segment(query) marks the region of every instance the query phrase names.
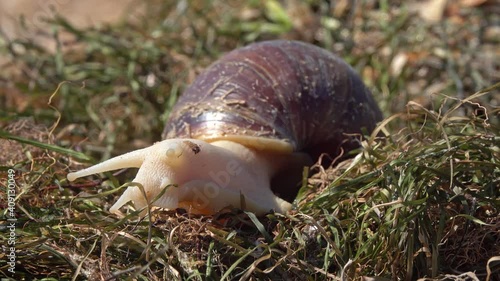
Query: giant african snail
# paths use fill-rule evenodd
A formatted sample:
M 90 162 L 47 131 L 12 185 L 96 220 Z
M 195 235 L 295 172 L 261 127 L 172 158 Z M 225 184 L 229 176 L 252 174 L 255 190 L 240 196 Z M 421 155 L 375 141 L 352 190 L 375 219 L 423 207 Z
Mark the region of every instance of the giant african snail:
M 289 178 L 293 168 L 301 168 L 321 153 L 338 154 L 340 147 L 350 148 L 358 142 L 352 140 L 364 130 L 371 131 L 382 118 L 381 112 L 361 80 L 349 65 L 328 51 L 306 43 L 280 40 L 255 43 L 228 53 L 210 66 L 183 93 L 174 107 L 164 130 L 163 140 L 149 147 L 133 151 L 80 171 L 68 174 L 69 181 L 96 173 L 130 167 L 140 168 L 133 182 L 140 183 L 144 189 L 145 194 L 136 186 L 130 186 L 110 209 L 114 213 L 128 201 L 132 201 L 137 209 L 150 205 L 171 209 L 181 207 L 199 213 L 213 213 L 229 206 L 241 208 L 261 214 L 271 211 L 285 212 L 291 208 L 291 204 L 275 195 L 270 187 L 274 176 L 285 172 Z M 273 189 L 282 197 L 291 199 L 296 193 L 295 185 L 282 186 Z

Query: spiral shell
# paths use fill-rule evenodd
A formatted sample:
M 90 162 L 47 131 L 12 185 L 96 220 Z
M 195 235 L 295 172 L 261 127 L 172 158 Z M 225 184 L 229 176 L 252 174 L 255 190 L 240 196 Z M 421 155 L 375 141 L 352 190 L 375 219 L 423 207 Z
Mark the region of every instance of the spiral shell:
M 163 134 L 163 139 L 186 137 L 209 141 L 222 140 L 233 140 L 251 147 L 277 152 L 285 152 L 299 151 L 308 153 L 314 158 L 323 152 L 335 155 L 342 144 L 349 145 L 352 135 L 361 133 L 362 127 L 370 132 L 383 117 L 370 93 L 354 70 L 340 58 L 325 50 L 310 44 L 296 41 L 277 40 L 255 43 L 228 53 L 206 69 L 182 95 L 173 109 Z

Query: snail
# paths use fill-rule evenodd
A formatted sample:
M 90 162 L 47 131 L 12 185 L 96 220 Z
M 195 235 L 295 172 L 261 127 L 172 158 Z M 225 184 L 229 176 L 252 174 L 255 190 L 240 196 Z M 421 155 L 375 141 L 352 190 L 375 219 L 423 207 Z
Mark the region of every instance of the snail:
M 301 169 L 322 153 L 339 154 L 339 148 L 350 149 L 359 146 L 359 134 L 373 130 L 382 115 L 370 92 L 352 68 L 341 59 L 328 51 L 316 46 L 298 41 L 276 40 L 254 43 L 227 53 L 201 73 L 179 98 L 170 115 L 160 141 L 149 147 L 126 153 L 90 167 L 67 175 L 69 181 L 96 173 L 131 167 L 140 168 L 133 182 L 110 209 L 110 213 L 120 213 L 119 208 L 132 200 L 135 208 L 144 210 L 149 205 L 168 209 L 183 208 L 193 213 L 213 214 L 227 207 L 244 209 L 259 215 L 272 211 L 283 213 L 293 208 L 290 202 L 298 191 L 296 184 L 282 183 L 302 176 Z

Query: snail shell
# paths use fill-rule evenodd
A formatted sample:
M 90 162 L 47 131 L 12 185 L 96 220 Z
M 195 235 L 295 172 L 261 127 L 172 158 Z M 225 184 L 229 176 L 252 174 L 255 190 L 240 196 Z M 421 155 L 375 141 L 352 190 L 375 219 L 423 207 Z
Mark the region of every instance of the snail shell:
M 179 138 L 177 137 L 200 139 L 210 142 L 217 140 L 231 140 L 259 150 L 274 153 L 304 152 L 314 160 L 322 153 L 337 155 L 341 148 L 348 150 L 359 146 L 358 138 L 363 128 L 368 132 L 372 131 L 378 121 L 382 120 L 382 115 L 370 92 L 352 68 L 341 59 L 330 52 L 310 44 L 296 41 L 275 40 L 256 43 L 233 51 L 224 56 L 205 70 L 181 96 L 173 109 L 163 133 L 163 139 Z M 286 173 L 274 179 L 278 181 L 273 186 L 273 191 L 288 200 L 293 200 L 298 190 L 294 188 L 302 174 L 300 170 L 312 161 L 293 161 L 290 165 L 280 168 Z M 290 178 L 294 173 L 296 177 Z
M 303 42 L 278 40 L 256 43 L 233 51 L 224 56 L 205 70 L 181 96 L 173 109 L 163 134 L 163 139 L 178 138 L 182 137 L 200 139 L 210 142 L 216 140 L 233 140 L 257 149 L 288 153 L 294 151 L 305 152 L 315 158 L 321 153 L 337 153 L 340 145 L 350 138 L 346 135 L 361 133 L 362 127 L 370 132 L 383 117 L 370 93 L 354 70 L 340 58 L 321 48 Z
M 363 130 L 370 132 L 383 117 L 370 93 L 354 70 L 340 58 L 321 48 L 303 42 L 278 40 L 255 43 L 228 53 L 210 66 L 191 84 L 181 96 L 172 111 L 162 136 L 163 140 L 150 147 L 128 153 L 75 173 L 67 174 L 70 180 L 91 174 L 126 167 L 141 167 L 134 182 L 142 183 L 147 198 L 133 186 L 129 187 L 111 209 L 112 213 L 131 199 L 139 208 L 159 194 L 167 184 L 179 184 L 177 189 L 167 191 L 154 205 L 167 208 L 186 207 L 202 213 L 214 213 L 228 204 L 261 214 L 272 210 L 284 212 L 292 206 L 282 198 L 292 201 L 297 191 L 294 182 L 302 177 L 301 169 L 322 153 L 327 153 L 333 156 L 339 153 L 340 148 L 349 149 L 360 145 L 358 139 Z M 201 189 L 207 190 L 207 186 L 216 187 L 216 191 L 205 197 L 202 204 L 199 198 L 195 198 Z M 278 179 L 285 173 L 285 181 Z

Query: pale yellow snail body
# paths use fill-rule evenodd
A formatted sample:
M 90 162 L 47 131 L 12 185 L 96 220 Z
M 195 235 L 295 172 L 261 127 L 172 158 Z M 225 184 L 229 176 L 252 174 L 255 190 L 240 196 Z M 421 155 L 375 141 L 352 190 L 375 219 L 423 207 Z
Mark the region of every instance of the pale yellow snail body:
M 137 186 L 130 186 L 111 208 L 110 212 L 116 212 L 127 202 L 132 201 L 138 210 L 149 205 L 170 209 L 181 207 L 195 213 L 211 214 L 227 207 L 235 207 L 262 214 L 272 211 L 284 213 L 293 206 L 282 198 L 292 201 L 297 191 L 294 181 L 301 176 L 301 169 L 322 153 L 339 154 L 340 148 L 349 149 L 359 146 L 359 136 L 363 129 L 369 133 L 382 118 L 381 112 L 359 77 L 346 63 L 326 50 L 302 42 L 277 40 L 257 43 L 230 52 L 208 67 L 181 96 L 173 109 L 164 131 L 163 140 L 149 147 L 124 154 L 83 170 L 68 174 L 69 181 L 92 174 L 129 167 L 140 168 L 133 182 L 140 183 L 144 189 L 146 197 Z

